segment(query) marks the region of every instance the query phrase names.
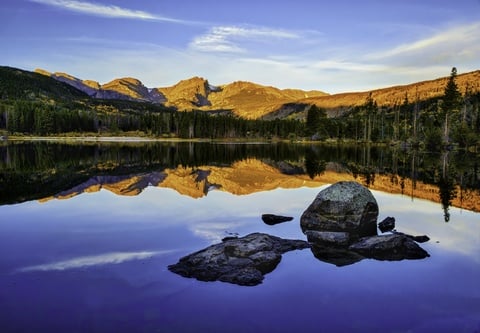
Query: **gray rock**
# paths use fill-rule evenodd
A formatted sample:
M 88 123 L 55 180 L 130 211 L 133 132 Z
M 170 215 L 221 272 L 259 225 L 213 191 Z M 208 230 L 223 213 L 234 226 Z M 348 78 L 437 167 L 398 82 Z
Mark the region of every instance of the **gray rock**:
M 220 281 L 232 283 L 240 285 L 251 286 L 256 285 L 262 282 L 264 275 L 274 270 L 280 261 L 283 253 L 294 250 L 307 248 L 311 247 L 308 243 L 302 240 L 289 240 L 261 233 L 254 233 L 240 238 L 230 238 L 226 239 L 221 243 L 210 246 L 202 250 L 186 256 L 180 259 L 178 263 L 168 266 L 168 270 L 185 277 L 192 277 L 202 281 Z
M 395 218 L 393 217 L 386 217 L 383 221 L 378 224 L 378 226 L 381 232 L 384 233 L 384 232 L 393 230 L 395 227 Z
M 305 233 L 307 237 L 308 242 L 312 243 L 318 246 L 328 246 L 347 247 L 349 243 L 350 239 L 349 233 L 345 232 L 320 231 L 312 230 L 307 230 Z
M 285 222 L 293 220 L 293 217 L 282 216 L 278 215 L 270 214 L 263 214 L 262 217 L 263 222 L 268 225 L 274 225 Z
M 422 259 L 430 255 L 413 240 L 403 235 L 393 234 L 386 236 L 380 236 L 364 237 L 357 242 L 349 246 L 348 250 L 356 252 L 368 258 L 372 258 L 380 260 L 392 260 L 415 259 Z
M 309 207 L 302 214 L 300 223 L 303 231 L 309 230 L 349 232 L 353 236 L 359 237 L 377 235 L 377 228 L 378 206 L 376 201 L 372 194 L 367 188 L 356 182 L 350 181 L 344 181 L 336 183 L 321 191 Z

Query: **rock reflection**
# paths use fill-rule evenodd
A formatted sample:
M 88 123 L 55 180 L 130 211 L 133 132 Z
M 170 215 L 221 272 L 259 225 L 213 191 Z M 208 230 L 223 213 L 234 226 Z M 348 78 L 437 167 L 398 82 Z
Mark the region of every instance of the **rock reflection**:
M 311 248 L 313 255 L 319 260 L 326 263 L 332 264 L 338 267 L 347 266 L 358 262 L 366 258 L 355 252 L 345 249 L 330 247 L 326 247 L 313 245 Z

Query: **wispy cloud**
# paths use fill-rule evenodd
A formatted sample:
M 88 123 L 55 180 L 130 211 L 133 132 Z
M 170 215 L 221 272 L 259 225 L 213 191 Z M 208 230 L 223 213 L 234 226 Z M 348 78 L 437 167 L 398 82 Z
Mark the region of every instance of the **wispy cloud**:
M 18 270 L 17 272 L 44 271 L 61 271 L 71 269 L 81 268 L 100 265 L 111 264 L 119 264 L 125 262 L 125 261 L 138 260 L 149 258 L 153 256 L 172 252 L 170 251 L 159 251 L 153 252 L 145 251 L 143 252 L 117 252 L 91 256 L 79 257 L 68 260 L 45 264 L 25 267 Z
M 288 31 L 263 27 L 233 26 L 217 26 L 211 28 L 207 33 L 196 37 L 190 44 L 190 48 L 195 50 L 207 52 L 241 53 L 246 52 L 245 48 L 241 46 L 242 43 L 248 41 L 267 41 L 273 39 L 297 39 L 301 37 L 298 34 Z
M 469 53 L 467 49 L 472 48 L 476 48 L 480 41 L 480 23 L 476 22 L 471 24 L 458 26 L 434 33 L 434 34 L 425 38 L 409 43 L 405 43 L 397 46 L 389 50 L 378 52 L 370 55 L 369 58 L 374 59 L 379 59 L 391 57 L 425 54 L 425 52 L 434 53 L 448 51 L 449 54 L 458 55 L 458 52 Z
M 141 20 L 163 21 L 166 22 L 187 24 L 192 22 L 185 21 L 173 18 L 163 16 L 139 10 L 134 10 L 113 5 L 107 5 L 81 1 L 71 0 L 29 0 L 32 2 L 43 4 L 79 13 L 110 18 L 117 18 Z

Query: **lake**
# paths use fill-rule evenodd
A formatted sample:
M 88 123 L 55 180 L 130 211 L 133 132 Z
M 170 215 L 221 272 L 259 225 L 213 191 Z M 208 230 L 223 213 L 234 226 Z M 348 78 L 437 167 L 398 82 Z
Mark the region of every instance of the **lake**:
M 324 332 L 480 332 L 480 156 L 473 154 L 454 152 L 434 153 L 396 150 L 383 147 L 260 143 L 158 142 L 101 143 L 9 142 L 0 146 L 0 332 L 286 332 L 301 331 Z M 397 230 L 412 235 L 429 235 L 430 241 L 420 244 L 431 256 L 420 260 L 384 261 L 367 259 L 341 267 L 318 259 L 307 249 L 284 253 L 279 265 L 257 286 L 249 287 L 220 282 L 204 282 L 174 274 L 166 268 L 186 255 L 221 241 L 225 237 L 261 232 L 284 238 L 306 240 L 299 226 L 300 216 L 322 189 L 340 180 L 355 180 L 370 188 L 379 205 L 379 221 L 389 216 L 395 217 Z M 262 222 L 264 212 L 294 217 L 293 221 L 271 226 Z

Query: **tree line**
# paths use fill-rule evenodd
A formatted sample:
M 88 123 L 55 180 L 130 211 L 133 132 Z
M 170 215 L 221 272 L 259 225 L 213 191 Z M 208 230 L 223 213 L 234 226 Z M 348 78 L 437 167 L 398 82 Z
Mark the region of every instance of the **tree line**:
M 306 134 L 320 140 L 328 138 L 368 143 L 384 142 L 393 143 L 402 143 L 409 146 L 417 147 L 421 145 L 430 150 L 455 145 L 465 148 L 480 145 L 480 113 L 479 109 L 480 95 L 478 91 L 472 91 L 468 86 L 463 94 L 459 90 L 456 83 L 457 69 L 453 67 L 442 96 L 422 101 L 416 96 L 405 95 L 403 102 L 390 106 L 378 106 L 371 93 L 361 106 L 355 107 L 338 118 L 327 118 L 326 110 L 312 106 L 306 116 Z
M 110 106 L 103 106 L 100 110 L 94 109 L 71 108 L 35 101 L 18 100 L 10 106 L 0 104 L 0 128 L 5 128 L 10 134 L 45 135 L 52 135 L 66 133 L 80 133 L 119 134 L 127 132 L 141 132 L 147 135 L 160 137 L 199 138 L 287 138 L 303 132 L 304 124 L 299 120 L 249 120 L 229 115 L 214 115 L 201 111 L 180 111 L 164 110 L 160 112 L 125 112 Z

